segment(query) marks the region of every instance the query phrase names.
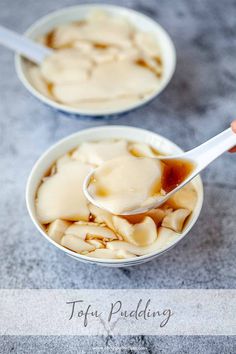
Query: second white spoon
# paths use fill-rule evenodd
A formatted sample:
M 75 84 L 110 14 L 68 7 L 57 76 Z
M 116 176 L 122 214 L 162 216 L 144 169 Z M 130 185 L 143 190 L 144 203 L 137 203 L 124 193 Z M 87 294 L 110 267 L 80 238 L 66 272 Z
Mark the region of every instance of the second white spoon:
M 0 26 L 0 44 L 1 44 L 18 53 L 37 64 L 41 64 L 46 57 L 51 55 L 54 51 L 44 46 L 33 41 L 26 37 L 8 29 L 2 26 Z

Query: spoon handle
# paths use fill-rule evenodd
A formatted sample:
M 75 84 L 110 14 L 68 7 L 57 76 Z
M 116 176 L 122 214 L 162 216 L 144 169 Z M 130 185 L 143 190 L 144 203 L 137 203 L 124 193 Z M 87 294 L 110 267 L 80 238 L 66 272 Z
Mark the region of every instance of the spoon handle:
M 236 133 L 233 132 L 231 128 L 229 128 L 212 138 L 206 142 L 195 148 L 186 153 L 186 157 L 195 160 L 198 164 L 197 168 L 201 170 L 222 154 L 231 148 L 236 145 Z
M 39 64 L 43 61 L 46 56 L 48 56 L 53 53 L 52 52 L 51 50 L 23 36 L 4 27 L 0 26 L 0 44 L 1 44 L 11 49 L 20 54 L 21 54 L 32 61 Z

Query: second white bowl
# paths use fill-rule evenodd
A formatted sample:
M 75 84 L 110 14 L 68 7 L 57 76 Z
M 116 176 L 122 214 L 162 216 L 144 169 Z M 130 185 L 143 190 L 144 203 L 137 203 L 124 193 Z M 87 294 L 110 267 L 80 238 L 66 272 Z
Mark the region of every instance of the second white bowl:
M 160 94 L 164 89 L 172 78 L 176 64 L 176 55 L 173 43 L 166 31 L 156 22 L 150 18 L 140 13 L 130 9 L 122 7 L 110 5 L 92 4 L 90 5 L 80 5 L 72 7 L 64 8 L 58 11 L 53 12 L 35 22 L 25 33 L 26 36 L 34 40 L 47 33 L 58 25 L 68 23 L 86 18 L 91 11 L 97 9 L 103 10 L 114 16 L 121 16 L 125 18 L 137 28 L 142 31 L 147 32 L 151 32 L 156 37 L 160 47 L 163 63 L 163 74 L 160 85 L 153 94 L 149 96 L 144 100 L 126 108 L 122 109 L 107 109 L 103 111 L 99 111 L 99 114 L 91 110 L 85 109 L 79 109 L 71 107 L 58 103 L 43 95 L 37 90 L 33 86 L 30 82 L 27 67 L 27 63 L 22 56 L 16 55 L 15 66 L 16 64 L 16 71 L 19 78 L 28 91 L 41 101 L 56 109 L 75 116 L 106 117 L 112 115 L 118 115 L 132 110 L 144 105 Z

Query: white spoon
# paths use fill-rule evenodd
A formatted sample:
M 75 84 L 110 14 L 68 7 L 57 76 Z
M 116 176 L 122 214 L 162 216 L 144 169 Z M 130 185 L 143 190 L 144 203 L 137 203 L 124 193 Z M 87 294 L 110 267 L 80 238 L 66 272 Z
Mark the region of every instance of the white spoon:
M 183 160 L 192 164 L 192 170 L 186 178 L 175 188 L 168 193 L 163 196 L 159 198 L 153 203 L 134 210 L 129 210 L 122 213 L 119 215 L 132 215 L 137 214 L 144 213 L 152 209 L 156 208 L 167 201 L 171 196 L 189 182 L 214 160 L 218 157 L 223 153 L 236 145 L 236 135 L 230 127 L 224 131 L 201 145 L 185 153 L 174 156 L 158 158 L 164 162 Z M 91 195 L 88 190 L 88 186 L 91 178 L 95 172 L 94 169 L 86 178 L 84 182 L 83 190 L 86 197 L 91 203 L 103 209 L 105 208 L 95 199 Z
M 37 64 L 41 64 L 46 57 L 51 55 L 53 52 L 52 50 L 29 39 L 19 34 L 1 26 L 0 27 L 0 44 L 1 44 L 18 53 Z

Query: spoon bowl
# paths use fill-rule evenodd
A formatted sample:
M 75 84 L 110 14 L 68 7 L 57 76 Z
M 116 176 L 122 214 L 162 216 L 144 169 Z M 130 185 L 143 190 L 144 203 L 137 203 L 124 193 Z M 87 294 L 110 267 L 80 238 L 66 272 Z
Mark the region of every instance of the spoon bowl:
M 231 128 L 229 128 L 197 147 L 187 152 L 175 156 L 155 158 L 170 166 L 171 170 L 170 171 L 172 179 L 176 172 L 174 165 L 179 162 L 183 163 L 182 168 L 186 165 L 190 165 L 189 171 L 181 179 L 177 180 L 170 189 L 163 188 L 163 180 L 162 183 L 162 189 L 164 189 L 164 194 L 159 196 L 149 204 L 142 205 L 141 207 L 120 212 L 119 215 L 132 215 L 144 213 L 156 208 L 163 204 L 175 193 L 182 188 L 202 171 L 206 167 L 219 156 L 236 145 L 236 135 Z M 87 177 L 84 182 L 83 190 L 86 197 L 92 204 L 113 213 L 115 212 L 104 207 L 103 203 L 95 199 L 89 192 L 88 188 L 92 177 L 96 170 L 95 168 Z
M 126 210 L 122 212 L 119 213 L 119 215 L 124 216 L 126 216 L 146 213 L 147 212 L 162 205 L 163 204 L 175 193 L 185 185 L 192 179 L 197 175 L 193 171 L 182 183 L 172 190 L 164 195 L 160 196 L 155 202 L 132 210 Z M 89 201 L 91 203 L 102 209 L 104 209 L 112 213 L 114 213 L 114 211 L 107 209 L 109 208 L 104 208 L 103 203 L 102 203 L 98 200 L 95 199 L 90 193 L 88 189 L 90 182 L 96 171 L 96 169 L 93 169 L 87 176 L 84 181 L 83 186 L 83 191 L 86 197 Z M 179 163 L 181 154 L 180 156 L 173 157 L 169 157 L 157 158 L 163 162 L 166 161 L 170 162 L 169 161 L 173 162 L 178 161 Z M 192 164 L 190 165 L 195 165 L 191 160 L 191 163 L 189 159 L 188 163 Z

